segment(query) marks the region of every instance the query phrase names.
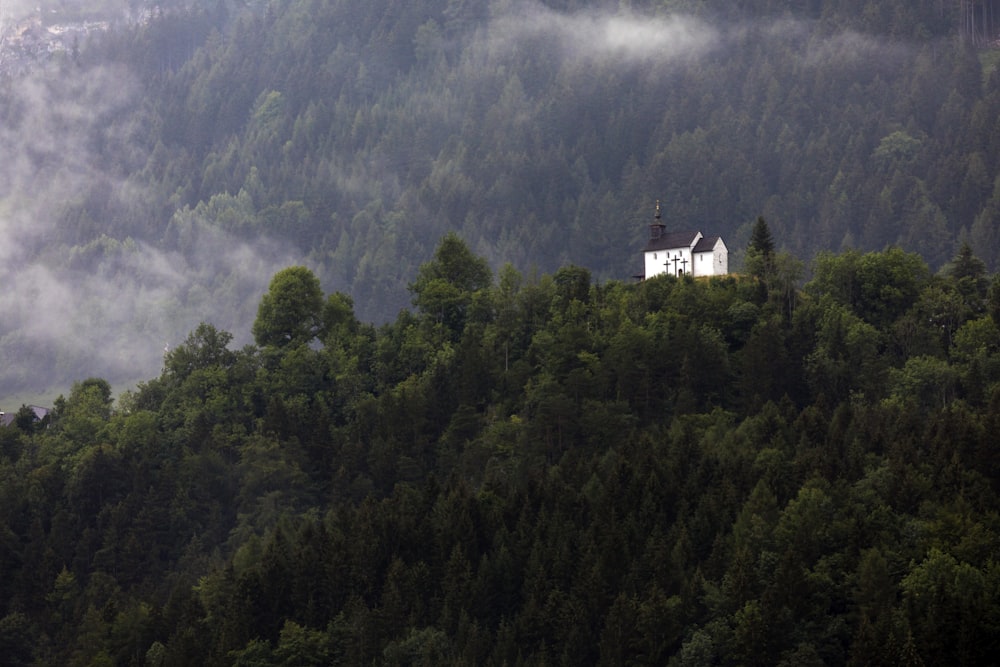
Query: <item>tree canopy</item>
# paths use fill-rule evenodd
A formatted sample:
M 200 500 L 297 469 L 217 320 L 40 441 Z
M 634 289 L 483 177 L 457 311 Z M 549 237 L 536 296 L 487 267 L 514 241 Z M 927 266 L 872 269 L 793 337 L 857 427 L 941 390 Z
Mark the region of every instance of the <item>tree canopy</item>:
M 321 333 L 324 295 L 319 280 L 312 271 L 305 267 L 299 266 L 282 269 L 272 279 L 267 292 L 261 298 L 253 328 L 254 340 L 261 346 L 283 347 L 308 343 Z
M 437 280 L 464 297 L 464 316 L 441 320 L 436 306 L 375 327 L 358 320 L 348 295 L 322 292 L 303 266 L 280 270 L 260 298 L 276 315 L 277 342 L 230 350 L 234 335 L 205 322 L 165 355 L 162 373 L 113 401 L 109 383 L 96 377 L 75 384 L 42 425 L 0 427 L 0 511 L 6 531 L 0 552 L 0 646 L 11 665 L 463 664 L 984 664 L 997 652 L 998 465 L 993 439 L 1000 400 L 1000 352 L 996 323 L 963 286 L 979 275 L 974 255 L 961 251 L 948 269 L 933 273 L 917 255 L 897 250 L 819 255 L 804 290 L 761 300 L 756 276 L 660 276 L 640 283 L 596 282 L 586 268 L 568 264 L 551 275 L 524 275 L 508 263 L 497 279 L 458 237 L 447 236 L 415 279 L 415 302 Z
M 419 267 L 416 279 L 408 286 L 413 296 L 413 303 L 419 310 L 456 331 L 461 331 L 476 293 L 488 288 L 492 281 L 492 272 L 488 264 L 483 258 L 475 256 L 455 233 L 449 233 L 444 237 L 435 251 L 433 259 Z

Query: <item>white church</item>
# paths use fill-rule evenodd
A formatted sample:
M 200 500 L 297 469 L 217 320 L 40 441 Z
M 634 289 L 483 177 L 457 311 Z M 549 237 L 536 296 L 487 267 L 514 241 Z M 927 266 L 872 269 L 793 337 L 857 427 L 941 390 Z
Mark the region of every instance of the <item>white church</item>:
M 649 225 L 650 230 L 649 239 L 644 250 L 644 280 L 662 274 L 678 276 L 689 274 L 695 277 L 728 275 L 728 249 L 720 236 L 704 237 L 700 231 L 665 231 L 666 226 L 662 222 L 659 202 L 657 202 L 654 222 Z

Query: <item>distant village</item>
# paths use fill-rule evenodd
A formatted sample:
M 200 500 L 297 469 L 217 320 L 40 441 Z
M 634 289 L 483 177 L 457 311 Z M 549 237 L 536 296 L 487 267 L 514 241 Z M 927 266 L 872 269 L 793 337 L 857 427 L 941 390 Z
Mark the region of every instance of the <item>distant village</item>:
M 88 35 L 94 32 L 104 31 L 109 28 L 109 21 L 86 21 L 75 23 L 50 23 L 44 20 L 39 10 L 30 16 L 12 20 L 7 17 L 0 18 L 0 75 L 20 75 L 61 55 L 72 55 Z

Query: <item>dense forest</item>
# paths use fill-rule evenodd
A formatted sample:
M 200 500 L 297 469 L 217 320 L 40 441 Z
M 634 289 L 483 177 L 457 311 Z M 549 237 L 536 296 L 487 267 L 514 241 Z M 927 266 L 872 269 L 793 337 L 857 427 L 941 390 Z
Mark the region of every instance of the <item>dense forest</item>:
M 937 273 L 918 255 L 901 251 L 823 253 L 803 290 L 793 287 L 803 263 L 775 247 L 767 222 L 757 220 L 746 254 L 747 274 L 707 279 L 661 276 L 643 282 L 595 281 L 587 269 L 569 264 L 550 274 L 526 276 L 507 264 L 497 274 L 455 234 L 446 235 L 409 283 L 413 308 L 378 326 L 359 321 L 349 295 L 323 292 L 316 274 L 301 265 L 280 270 L 259 299 L 250 345 L 235 349 L 229 333 L 204 323 L 165 355 L 161 374 L 115 400 L 103 378 L 80 380 L 41 422 L 27 407 L 0 434 L 0 654 L 7 665 L 780 665 L 991 665 L 1000 649 L 1000 532 L 997 433 L 1000 410 L 1000 283 L 966 245 Z
M 509 665 L 981 665 L 1000 653 L 1000 453 L 1000 81 L 993 0 L 880 1 L 674 0 L 275 0 L 145 3 L 133 0 L 126 17 L 21 71 L 0 73 L 0 277 L 0 396 L 57 390 L 44 419 L 25 404 L 0 431 L 0 662 L 14 666 Z M 690 227 L 726 238 L 734 275 L 632 280 L 656 201 L 670 230 Z
M 4 396 L 61 386 L 91 375 L 106 377 L 117 387 L 156 374 L 164 346 L 176 345 L 203 320 L 233 332 L 244 345 L 266 279 L 289 264 L 309 266 L 326 289 L 351 295 L 360 321 L 386 323 L 407 306 L 406 285 L 445 232 L 455 231 L 496 271 L 508 260 L 523 272 L 551 273 L 567 264 L 586 266 L 603 282 L 636 274 L 647 221 L 657 199 L 671 228 L 722 235 L 739 258 L 757 215 L 769 220 L 777 245 L 808 262 L 820 251 L 880 251 L 890 246 L 919 254 L 935 272 L 967 241 L 994 272 L 1000 252 L 996 223 L 1000 202 L 1000 76 L 995 70 L 993 2 L 832 0 L 824 2 L 661 0 L 515 2 L 511 0 L 288 0 L 242 3 L 208 3 L 130 3 L 130 16 L 34 71 L 7 81 L 0 93 L 1 145 L 7 158 L 0 168 L 0 216 L 4 229 L 1 349 L 8 362 L 0 372 Z

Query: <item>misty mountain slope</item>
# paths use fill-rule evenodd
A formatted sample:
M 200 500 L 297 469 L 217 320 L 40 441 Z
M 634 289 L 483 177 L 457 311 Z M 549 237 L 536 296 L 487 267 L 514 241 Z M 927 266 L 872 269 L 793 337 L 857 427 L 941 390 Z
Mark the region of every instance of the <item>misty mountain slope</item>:
M 987 261 L 1000 249 L 995 223 L 1000 104 L 997 81 L 955 37 L 956 16 L 937 3 L 813 3 L 791 13 L 780 3 L 635 3 L 627 12 L 614 3 L 308 1 L 271 3 L 254 11 L 223 6 L 159 13 L 146 23 L 116 30 L 83 46 L 78 64 L 66 63 L 5 92 L 4 113 L 49 121 L 41 127 L 16 126 L 4 146 L 14 159 L 3 180 L 8 236 L 18 239 L 8 256 L 2 345 L 16 345 L 23 367 L 4 381 L 13 388 L 92 375 L 139 379 L 158 369 L 163 349 L 205 320 L 231 331 L 246 331 L 265 278 L 282 265 L 304 262 L 315 269 L 326 287 L 352 294 L 361 320 L 385 321 L 407 304 L 406 286 L 444 232 L 455 231 L 492 264 L 549 270 L 570 263 L 588 266 L 601 281 L 633 275 L 655 200 L 661 200 L 668 225 L 724 235 L 738 265 L 750 221 L 764 214 L 781 246 L 808 260 L 819 249 L 900 247 L 920 252 L 935 269 L 953 254 L 959 239 L 970 239 Z M 67 92 L 74 84 L 95 90 L 83 105 Z

